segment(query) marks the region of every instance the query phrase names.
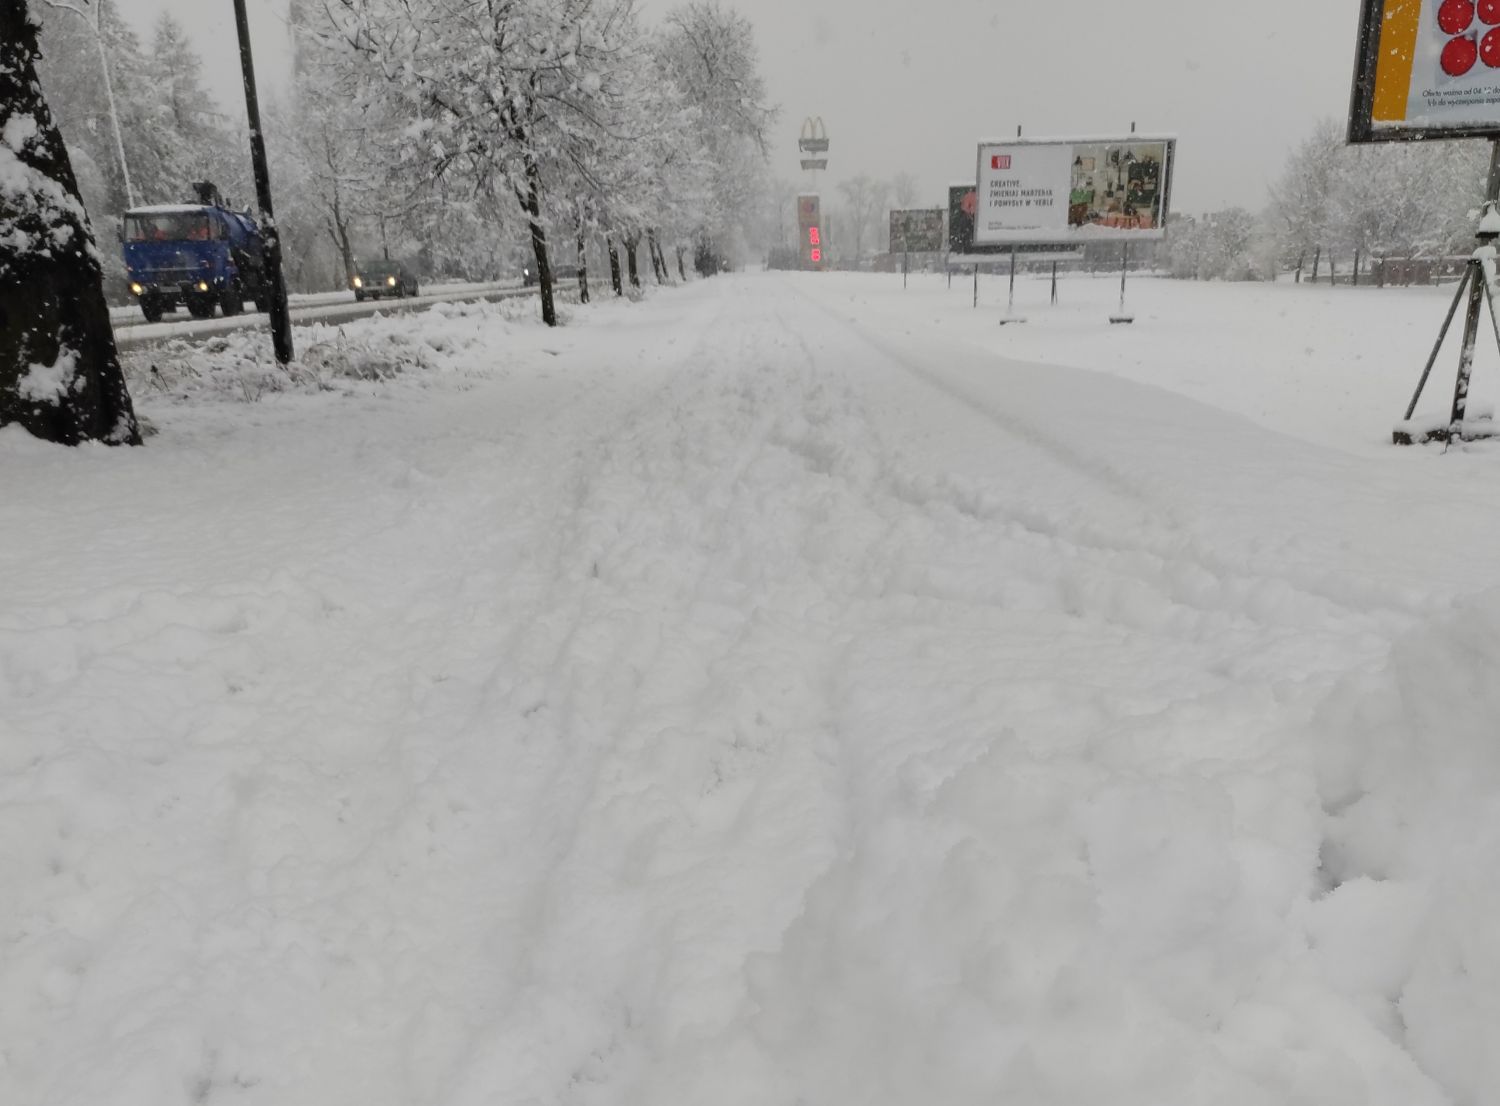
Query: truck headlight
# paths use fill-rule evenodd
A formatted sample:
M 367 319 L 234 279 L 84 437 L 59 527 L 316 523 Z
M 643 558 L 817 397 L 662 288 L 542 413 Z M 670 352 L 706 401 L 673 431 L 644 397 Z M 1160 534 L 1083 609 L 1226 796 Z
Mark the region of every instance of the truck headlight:
M 357 289 L 363 287 L 363 281 L 361 277 L 355 276 L 352 281 L 353 287 Z
M 387 284 L 390 286 L 395 286 L 397 282 L 395 277 L 393 276 L 387 278 Z
M 200 292 L 206 292 L 209 290 L 209 286 L 207 282 L 199 281 L 197 287 Z
M 130 291 L 135 295 L 139 296 L 143 294 L 144 290 L 143 286 L 138 283 L 132 283 L 130 286 Z

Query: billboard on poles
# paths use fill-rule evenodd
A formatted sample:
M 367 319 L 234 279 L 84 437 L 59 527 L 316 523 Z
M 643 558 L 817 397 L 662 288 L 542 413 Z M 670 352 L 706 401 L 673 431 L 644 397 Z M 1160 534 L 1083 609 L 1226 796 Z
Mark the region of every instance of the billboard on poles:
M 821 218 L 821 201 L 819 193 L 800 194 L 797 201 L 799 229 L 799 268 L 805 271 L 825 269 L 823 232 Z
M 889 249 L 891 253 L 918 252 L 936 252 L 944 249 L 944 211 L 940 208 L 892 210 L 889 217 Z
M 1097 239 L 1159 239 L 1165 236 L 1176 142 L 1174 138 L 1133 135 L 1078 139 L 1023 139 L 982 143 L 979 148 L 973 243 L 977 246 L 1029 244 L 1078 244 Z
M 1488 0 L 1363 0 L 1349 128 L 1350 142 L 1373 142 L 1442 137 L 1500 137 L 1500 3 Z
M 977 190 L 972 183 L 949 186 L 948 237 L 948 251 L 957 254 L 967 254 L 973 247 L 974 216 L 977 209 Z

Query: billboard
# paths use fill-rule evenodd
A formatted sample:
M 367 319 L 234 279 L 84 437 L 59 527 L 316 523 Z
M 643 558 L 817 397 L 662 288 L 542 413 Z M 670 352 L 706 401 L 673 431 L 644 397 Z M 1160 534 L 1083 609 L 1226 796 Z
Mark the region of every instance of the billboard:
M 1094 239 L 1163 239 L 1168 215 L 1175 138 L 1126 135 L 1113 138 L 1014 140 L 980 144 L 973 240 L 976 246 L 1065 243 L 1075 246 Z
M 973 247 L 974 216 L 977 208 L 977 191 L 973 184 L 950 185 L 949 192 L 948 233 L 948 251 L 958 254 L 967 254 Z
M 889 251 L 893 253 L 916 252 L 936 252 L 944 249 L 944 213 L 941 208 L 892 210 L 889 217 Z
M 824 247 L 821 216 L 821 202 L 819 194 L 801 194 L 797 200 L 799 231 L 799 268 L 804 271 L 824 269 Z
M 1363 0 L 1349 128 L 1350 142 L 1371 142 L 1440 137 L 1500 137 L 1500 2 L 1486 0 Z

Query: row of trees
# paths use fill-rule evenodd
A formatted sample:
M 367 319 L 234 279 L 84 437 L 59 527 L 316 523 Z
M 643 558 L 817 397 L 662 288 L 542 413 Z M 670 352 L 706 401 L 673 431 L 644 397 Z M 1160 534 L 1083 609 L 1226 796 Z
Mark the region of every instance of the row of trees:
M 1332 278 L 1336 272 L 1354 276 L 1383 259 L 1405 261 L 1466 255 L 1473 247 L 1474 213 L 1484 192 L 1489 147 L 1480 141 L 1348 146 L 1340 123 L 1328 119 L 1292 151 L 1262 213 L 1235 207 L 1203 216 L 1174 218 L 1170 237 L 1158 255 L 1158 262 L 1175 276 L 1192 279 L 1273 279 L 1279 273 L 1295 271 L 1300 279 Z
M 551 273 L 558 241 L 567 241 L 569 269 L 617 248 L 634 275 L 645 260 L 663 277 L 673 259 L 680 274 L 688 256 L 706 273 L 744 255 L 746 221 L 761 203 L 768 127 L 776 116 L 767 103 L 751 28 L 743 17 L 711 0 L 695 0 L 648 28 L 630 0 L 451 0 L 416 6 L 392 0 L 293 1 L 289 13 L 295 77 L 287 94 L 269 98 L 265 114 L 289 283 L 301 289 L 344 286 L 361 255 L 397 253 L 435 271 L 488 278 L 511 272 L 522 247 L 540 271 L 532 228 L 540 229 Z M 213 179 L 227 195 L 244 200 L 252 194 L 243 121 L 218 105 L 203 83 L 201 63 L 176 20 L 163 15 L 144 45 L 120 16 L 114 0 L 34 0 L 43 25 L 43 79 L 74 160 L 87 207 L 101 231 L 132 203 L 183 201 L 193 180 Z
M 648 27 L 628 0 L 292 0 L 291 17 L 296 76 L 292 95 L 270 113 L 281 228 L 293 272 L 308 276 L 331 251 L 341 284 L 371 241 L 423 256 L 429 270 L 498 268 L 519 230 L 540 276 L 543 318 L 556 325 L 552 278 L 560 253 L 588 300 L 591 249 L 606 255 L 616 293 L 649 262 L 659 282 L 686 275 L 687 257 L 707 275 L 746 255 L 744 228 L 761 206 L 769 127 L 777 114 L 766 102 L 751 25 L 715 0 L 693 0 Z M 100 292 L 99 265 L 117 251 L 93 249 L 85 206 L 101 228 L 131 204 L 183 200 L 193 180 L 210 179 L 243 197 L 251 195 L 243 124 L 221 112 L 203 85 L 201 65 L 175 21 L 160 20 L 148 50 L 120 18 L 112 0 L 31 0 L 47 18 L 44 30 L 34 25 L 26 0 L 3 0 L 6 89 L 0 95 L 1 158 L 0 240 L 17 243 L 0 268 L 0 294 L 30 285 L 52 291 L 53 307 L 0 308 L 0 424 L 17 420 L 50 438 L 137 441 Z M 89 421 L 70 417 L 74 401 L 88 393 L 116 397 Z M 88 309 L 58 291 L 66 285 L 90 301 Z M 54 303 L 72 303 L 72 331 Z M 56 89 L 56 117 L 41 92 Z M 49 62 L 41 62 L 37 34 L 45 37 Z

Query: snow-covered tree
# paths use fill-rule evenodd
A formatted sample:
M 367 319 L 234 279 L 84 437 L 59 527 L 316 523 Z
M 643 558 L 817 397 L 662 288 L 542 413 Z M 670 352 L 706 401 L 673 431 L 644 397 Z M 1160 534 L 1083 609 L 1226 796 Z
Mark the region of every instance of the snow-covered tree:
M 696 0 L 668 13 L 659 46 L 663 71 L 669 75 L 699 118 L 697 134 L 681 136 L 684 142 L 696 141 L 702 147 L 710 172 L 704 206 L 696 222 L 698 266 L 704 272 L 717 272 L 722 260 L 745 251 L 745 227 L 765 190 L 769 131 L 779 113 L 767 100 L 753 28 L 741 14 L 712 0 Z
M 119 362 L 103 293 L 102 270 L 64 142 L 47 105 L 37 76 L 38 30 L 24 0 L 7 0 L 0 4 L 0 244 L 0 417 L 0 424 L 17 423 L 38 437 L 69 445 L 93 439 L 113 444 L 139 444 L 140 434 Z
M 866 174 L 861 174 L 839 183 L 838 190 L 843 200 L 843 229 L 846 241 L 856 262 L 865 258 L 866 246 L 883 242 L 886 236 L 882 228 L 888 217 L 889 185 Z
M 405 160 L 423 164 L 430 182 L 464 183 L 475 196 L 510 195 L 524 217 L 539 275 L 543 317 L 550 326 L 556 323 L 547 221 L 549 179 L 555 179 L 576 145 L 598 141 L 601 116 L 608 112 L 603 78 L 635 13 L 629 0 L 437 0 L 419 7 L 399 0 L 337 0 L 336 25 L 361 65 L 367 105 L 384 98 L 388 113 L 411 120 L 401 135 Z

